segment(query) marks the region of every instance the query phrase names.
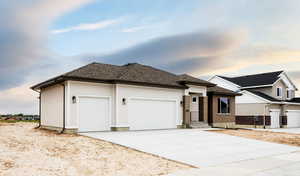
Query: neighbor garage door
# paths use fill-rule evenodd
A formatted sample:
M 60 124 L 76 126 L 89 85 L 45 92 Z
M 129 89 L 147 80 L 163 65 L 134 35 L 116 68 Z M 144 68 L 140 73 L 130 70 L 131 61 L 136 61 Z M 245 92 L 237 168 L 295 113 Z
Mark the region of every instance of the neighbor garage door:
M 129 101 L 129 122 L 130 130 L 136 130 L 159 129 L 167 129 L 176 128 L 177 111 L 176 106 L 176 100 L 152 99 L 131 98 Z
M 79 125 L 79 132 L 104 131 L 110 130 L 110 99 L 107 97 L 79 97 L 78 107 Z
M 292 110 L 288 110 L 287 113 L 287 127 L 291 128 L 295 128 L 300 127 L 300 111 Z

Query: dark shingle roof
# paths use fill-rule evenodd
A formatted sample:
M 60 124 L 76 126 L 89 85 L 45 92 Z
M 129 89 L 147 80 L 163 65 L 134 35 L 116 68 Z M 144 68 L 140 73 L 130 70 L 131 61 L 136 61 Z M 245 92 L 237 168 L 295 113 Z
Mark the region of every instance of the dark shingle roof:
M 248 90 L 246 90 L 258 96 L 270 101 L 275 102 L 281 102 L 281 100 L 279 100 L 268 95 L 264 93 L 258 91 Z
M 209 87 L 211 87 L 216 86 L 216 85 L 207 81 L 202 80 L 191 76 L 187 74 L 183 74 L 176 77 L 179 77 L 177 78 L 179 83 L 195 84 L 206 85 Z
M 57 77 L 36 85 L 31 88 L 33 89 L 45 86 L 47 82 L 52 81 L 59 78 L 67 80 L 75 79 L 86 80 L 90 80 L 108 82 L 119 82 L 141 84 L 156 85 L 179 88 L 186 88 L 186 85 L 183 83 L 188 83 L 192 84 L 210 86 L 215 86 L 211 83 L 188 75 L 178 75 L 161 70 L 148 66 L 136 63 L 132 63 L 121 66 L 107 64 L 97 63 L 92 63 L 74 70 Z
M 207 90 L 208 94 L 209 93 L 220 95 L 225 95 L 236 96 L 243 95 L 241 94 L 227 89 L 217 86 L 213 87 L 209 87 Z
M 243 87 L 255 86 L 268 85 L 272 84 L 278 80 L 279 76 L 283 71 L 278 71 L 276 72 L 271 72 L 258 74 L 250 75 L 236 77 L 232 77 L 218 76 L 220 77 L 231 82 L 240 86 Z
M 287 102 L 296 103 L 300 103 L 300 97 L 296 97 L 292 99 Z

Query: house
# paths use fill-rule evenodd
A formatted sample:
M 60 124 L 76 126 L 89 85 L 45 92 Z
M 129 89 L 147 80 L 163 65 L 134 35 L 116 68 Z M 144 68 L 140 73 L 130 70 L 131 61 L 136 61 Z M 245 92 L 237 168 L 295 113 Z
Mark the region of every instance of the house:
M 262 127 L 269 128 L 292 127 L 300 127 L 300 98 L 295 97 L 295 92 L 298 90 L 294 83 L 284 71 L 279 71 L 275 72 L 272 72 L 250 75 L 235 77 L 228 77 L 216 75 L 209 79 L 209 81 L 219 86 L 242 94 L 243 95 L 236 98 L 236 123 L 237 127 Z
M 48 80 L 33 86 L 30 88 L 40 93 L 40 126 L 43 128 L 67 132 L 112 131 L 131 130 L 167 129 L 189 127 L 198 127 L 202 125 L 207 125 L 223 127 L 229 127 L 234 125 L 234 100 L 237 93 L 232 91 L 217 87 L 212 83 L 190 76 L 186 74 L 178 75 L 154 68 L 149 66 L 133 63 L 120 66 L 100 63 L 92 63 L 72 71 Z

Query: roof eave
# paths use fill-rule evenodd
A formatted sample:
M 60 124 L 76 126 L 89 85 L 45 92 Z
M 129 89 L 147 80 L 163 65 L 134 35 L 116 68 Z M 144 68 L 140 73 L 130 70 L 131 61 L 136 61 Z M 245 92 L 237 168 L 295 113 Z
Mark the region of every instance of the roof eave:
M 209 83 L 203 83 L 188 81 L 179 81 L 177 82 L 184 85 L 188 84 L 198 86 L 214 87 L 217 85 L 212 83 L 207 82 Z

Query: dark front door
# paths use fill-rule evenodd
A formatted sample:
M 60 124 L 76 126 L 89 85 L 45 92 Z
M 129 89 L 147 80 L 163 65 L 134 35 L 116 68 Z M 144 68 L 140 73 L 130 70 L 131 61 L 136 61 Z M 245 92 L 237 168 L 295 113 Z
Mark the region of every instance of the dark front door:
M 203 107 L 204 100 L 203 102 L 203 97 L 199 97 L 199 102 L 198 100 L 199 104 L 199 121 L 204 121 L 203 112 L 204 112 L 203 109 L 204 105 Z

